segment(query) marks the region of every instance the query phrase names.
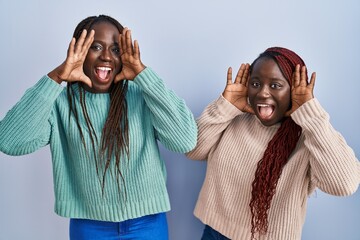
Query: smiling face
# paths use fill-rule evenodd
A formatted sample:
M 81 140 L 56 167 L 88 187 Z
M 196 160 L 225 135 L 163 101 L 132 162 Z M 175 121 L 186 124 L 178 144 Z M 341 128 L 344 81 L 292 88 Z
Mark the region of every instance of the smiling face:
M 92 83 L 92 89 L 84 85 L 84 88 L 88 91 L 98 93 L 104 92 L 108 92 L 111 85 L 115 77 L 119 72 L 121 68 L 121 65 L 119 49 L 119 30 L 112 24 L 108 22 L 100 22 L 95 24 L 92 28 L 95 32 L 94 40 L 89 50 L 84 63 L 83 69 L 85 74 L 91 79 Z
M 270 58 L 261 58 L 257 60 L 252 68 L 248 85 L 248 95 L 249 101 L 257 117 L 259 118 L 263 125 L 268 126 L 274 125 L 282 120 L 291 103 L 291 91 L 289 83 L 285 78 L 276 62 Z

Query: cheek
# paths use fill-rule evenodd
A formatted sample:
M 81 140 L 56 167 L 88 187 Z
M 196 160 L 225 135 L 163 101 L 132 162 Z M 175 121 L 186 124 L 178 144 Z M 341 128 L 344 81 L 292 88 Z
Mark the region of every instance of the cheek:
M 120 72 L 120 71 L 122 68 L 122 63 L 120 58 L 114 58 L 115 66 L 115 70 L 116 72 Z
M 280 100 L 284 109 L 287 111 L 288 110 L 291 108 L 291 95 L 288 91 L 286 94 L 285 92 L 283 96 L 282 96 Z
M 89 65 L 88 64 L 87 65 L 85 61 L 83 67 L 84 74 L 85 72 L 85 75 L 89 77 L 91 70 L 89 69 L 91 69 Z
M 94 62 L 92 54 L 88 53 L 85 59 L 83 66 L 83 70 L 86 75 L 89 76 L 92 70 L 93 62 Z
M 250 90 L 250 87 L 248 90 L 248 103 L 249 101 L 250 105 L 253 105 L 256 93 L 255 94 L 254 90 Z
M 87 75 L 89 78 L 91 71 L 91 66 L 88 64 L 90 63 L 84 62 L 83 66 L 83 70 L 86 76 Z

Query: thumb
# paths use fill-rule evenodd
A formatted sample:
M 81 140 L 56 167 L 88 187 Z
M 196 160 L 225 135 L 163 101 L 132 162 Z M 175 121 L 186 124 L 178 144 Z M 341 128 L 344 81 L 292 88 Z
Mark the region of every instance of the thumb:
M 92 81 L 90 79 L 90 77 L 89 79 L 86 75 L 85 77 L 80 79 L 80 81 L 84 83 L 90 87 L 91 89 L 92 85 Z
M 287 111 L 284 115 L 286 117 L 290 117 L 290 116 L 292 112 L 292 110 Z
M 249 104 L 248 104 L 244 107 L 243 112 L 251 113 L 249 114 L 255 114 L 255 113 L 251 105 Z
M 116 83 L 120 81 L 125 80 L 125 76 L 123 72 L 121 72 L 115 76 L 114 83 Z
M 290 109 L 286 112 L 285 112 L 284 116 L 286 117 L 290 117 L 290 116 L 296 109 L 296 107 L 294 107 L 294 104 L 291 109 Z

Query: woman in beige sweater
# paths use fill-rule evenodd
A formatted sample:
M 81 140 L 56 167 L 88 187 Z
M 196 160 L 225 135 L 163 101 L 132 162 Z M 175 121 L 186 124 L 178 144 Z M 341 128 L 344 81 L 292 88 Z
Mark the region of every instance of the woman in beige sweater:
M 232 81 L 232 68 L 228 69 L 227 84 L 223 93 L 217 100 L 208 105 L 198 120 L 198 140 L 196 148 L 187 154 L 190 159 L 207 159 L 207 172 L 194 213 L 206 225 L 202 239 L 232 239 L 247 240 L 252 239 L 295 240 L 301 239 L 301 233 L 305 218 L 307 198 L 316 188 L 333 195 L 344 196 L 352 194 L 357 190 L 360 180 L 360 164 L 353 151 L 346 143 L 343 137 L 330 124 L 328 115 L 313 94 L 316 75 L 312 74 L 309 82 L 305 63 L 297 54 L 285 48 L 276 47 L 265 50 L 252 64 L 242 64 L 234 81 Z

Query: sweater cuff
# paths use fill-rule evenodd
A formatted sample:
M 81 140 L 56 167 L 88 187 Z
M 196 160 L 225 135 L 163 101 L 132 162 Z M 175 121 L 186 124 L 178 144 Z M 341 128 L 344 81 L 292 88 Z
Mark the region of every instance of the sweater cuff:
M 59 84 L 50 78 L 46 75 L 45 75 L 34 85 L 33 89 L 43 98 L 53 101 L 55 101 L 55 100 L 63 90 L 63 87 Z
M 314 118 L 329 119 L 329 115 L 328 114 L 322 107 L 319 102 L 316 98 L 313 98 L 305 103 L 292 113 L 291 116 L 295 123 L 301 126 L 302 126 L 307 122 Z
M 220 115 L 225 117 L 231 119 L 239 115 L 243 114 L 243 112 L 236 107 L 221 95 L 220 95 L 218 99 L 215 101 L 215 105 L 217 106 L 218 111 Z
M 141 87 L 143 89 L 150 89 L 154 87 L 157 83 L 161 83 L 162 85 L 162 81 L 160 78 L 151 68 L 147 67 L 137 75 L 134 79 L 134 83 L 135 83 Z

